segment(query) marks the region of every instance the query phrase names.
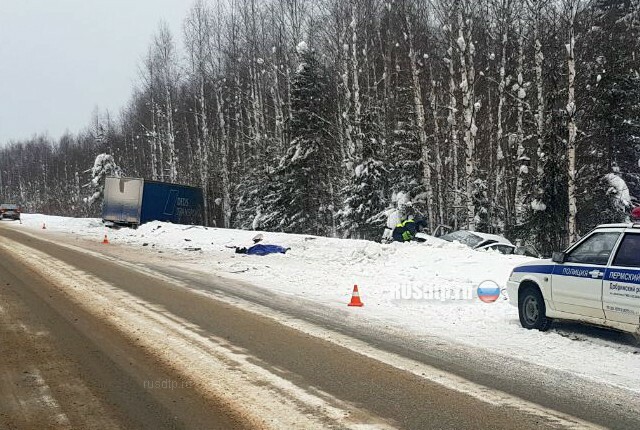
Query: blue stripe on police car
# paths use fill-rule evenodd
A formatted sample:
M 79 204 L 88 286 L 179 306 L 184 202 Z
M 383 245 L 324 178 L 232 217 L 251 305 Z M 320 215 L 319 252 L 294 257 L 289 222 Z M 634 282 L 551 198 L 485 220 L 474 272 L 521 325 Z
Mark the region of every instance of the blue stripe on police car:
M 640 270 L 617 269 L 613 268 L 608 268 L 605 274 L 605 280 L 610 281 L 628 283 L 636 284 L 640 284 Z
M 514 268 L 513 273 L 530 273 L 549 274 L 553 273 L 554 265 L 533 265 L 531 266 L 521 266 Z
M 530 266 L 522 266 L 514 268 L 513 273 L 522 273 L 549 274 L 571 277 L 588 278 L 593 278 L 593 271 L 598 269 L 593 266 L 555 265 L 534 265 Z M 606 268 L 604 280 L 608 281 L 621 282 L 636 284 L 640 284 L 640 270 L 618 269 Z M 605 270 L 603 266 L 602 270 Z

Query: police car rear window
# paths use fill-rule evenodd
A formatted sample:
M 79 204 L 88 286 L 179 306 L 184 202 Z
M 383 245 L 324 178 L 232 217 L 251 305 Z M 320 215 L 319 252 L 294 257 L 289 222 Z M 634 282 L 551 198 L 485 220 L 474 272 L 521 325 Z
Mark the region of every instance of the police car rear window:
M 620 245 L 613 263 L 614 266 L 631 267 L 637 268 L 640 267 L 640 234 L 636 234 L 626 233 Z

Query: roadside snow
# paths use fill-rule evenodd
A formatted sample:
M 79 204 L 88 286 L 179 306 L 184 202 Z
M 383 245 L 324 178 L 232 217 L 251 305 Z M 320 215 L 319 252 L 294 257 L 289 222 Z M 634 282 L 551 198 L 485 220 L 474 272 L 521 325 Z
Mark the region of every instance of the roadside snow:
M 491 280 L 504 287 L 512 268 L 530 258 L 475 251 L 456 243 L 450 243 L 434 238 L 425 243 L 393 244 L 386 245 L 362 240 L 348 240 L 263 232 L 264 242 L 292 248 L 286 255 L 278 254 L 263 257 L 235 254 L 232 246 L 250 246 L 257 232 L 178 225 L 156 222 L 146 224 L 137 229 L 108 230 L 99 219 L 80 219 L 23 214 L 23 224 L 16 228 L 41 229 L 43 222 L 48 229 L 99 241 L 106 232 L 113 244 L 125 244 L 146 250 L 177 254 L 175 262 L 192 270 L 204 271 L 244 281 L 280 294 L 299 296 L 345 311 L 354 284 L 358 285 L 365 307 L 347 310 L 359 314 L 373 324 L 397 327 L 418 337 L 435 336 L 548 367 L 578 374 L 591 379 L 627 388 L 640 393 L 640 374 L 624 370 L 640 368 L 640 349 L 592 331 L 562 327 L 546 333 L 524 330 L 519 324 L 517 310 L 502 297 L 496 303 L 486 304 L 476 298 L 475 289 L 483 280 Z M 417 290 L 436 293 L 457 293 L 471 289 L 475 298 L 471 300 L 444 300 L 408 297 Z M 617 363 L 604 367 L 603 363 Z
M 162 310 L 106 283 L 61 261 L 52 260 L 45 254 L 12 241 L 0 245 L 10 250 L 35 272 L 52 281 L 56 288 L 77 306 L 87 310 L 107 324 L 111 325 L 135 344 L 175 371 L 181 378 L 169 381 L 173 384 L 199 391 L 206 399 L 242 415 L 253 429 L 286 428 L 325 429 L 328 421 L 336 427 L 357 429 L 376 428 L 387 429 L 392 428 L 376 418 L 346 403 L 328 402 L 326 393 L 312 394 L 256 363 L 254 358 L 241 349 L 232 347 L 226 339 L 202 335 L 187 321 L 167 314 Z M 53 402 L 52 409 L 59 409 L 43 380 L 38 386 L 45 401 Z M 299 406 L 303 404 L 317 413 L 311 414 Z M 362 417 L 361 421 L 353 421 L 352 415 Z M 55 428 L 72 428 L 67 426 Z

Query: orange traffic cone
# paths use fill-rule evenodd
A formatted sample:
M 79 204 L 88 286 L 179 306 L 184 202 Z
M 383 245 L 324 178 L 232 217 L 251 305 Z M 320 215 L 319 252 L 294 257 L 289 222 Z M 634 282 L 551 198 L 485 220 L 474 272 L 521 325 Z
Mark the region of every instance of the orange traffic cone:
M 360 297 L 357 284 L 356 286 L 355 284 L 354 287 L 351 300 L 348 306 L 360 307 L 364 306 L 363 302 L 360 299 Z
M 46 229 L 46 224 L 44 223 L 43 222 L 42 229 Z
M 109 241 L 106 234 L 105 233 L 104 238 L 102 242 L 104 244 L 109 244 Z

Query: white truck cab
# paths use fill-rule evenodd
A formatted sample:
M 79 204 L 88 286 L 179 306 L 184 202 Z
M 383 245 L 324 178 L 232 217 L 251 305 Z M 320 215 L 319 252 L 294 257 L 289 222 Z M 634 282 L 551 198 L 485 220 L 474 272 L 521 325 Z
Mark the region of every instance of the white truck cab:
M 548 330 L 553 319 L 575 320 L 625 331 L 640 337 L 640 224 L 605 224 L 597 227 L 565 251 L 554 253 L 552 259 L 522 264 L 513 269 L 507 284 L 510 303 L 519 308 L 519 316 L 522 326 L 528 329 Z

